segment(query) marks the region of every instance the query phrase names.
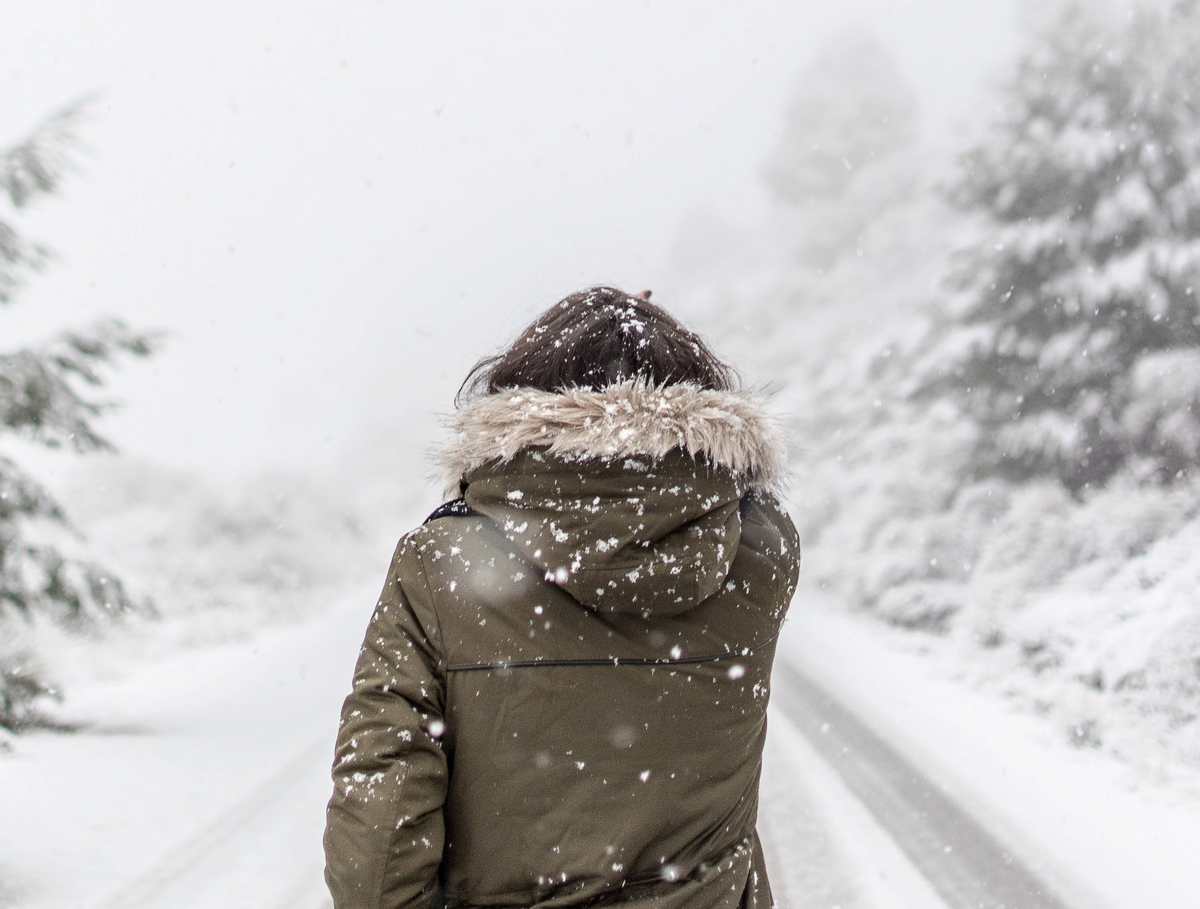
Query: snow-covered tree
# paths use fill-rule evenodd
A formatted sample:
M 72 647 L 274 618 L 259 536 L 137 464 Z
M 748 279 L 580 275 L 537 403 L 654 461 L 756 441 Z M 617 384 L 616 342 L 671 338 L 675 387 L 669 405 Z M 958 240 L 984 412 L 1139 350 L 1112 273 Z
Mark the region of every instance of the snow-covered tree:
M 856 30 L 839 34 L 824 45 L 800 77 L 786 109 L 780 143 L 764 167 L 764 176 L 780 198 L 799 204 L 840 195 L 854 178 L 857 170 L 915 140 L 917 103 L 888 50 L 868 32 Z
M 800 263 L 819 268 L 830 268 L 843 254 L 855 250 L 868 223 L 912 188 L 912 162 L 895 160 L 897 153 L 913 147 L 918 136 L 917 101 L 890 52 L 869 31 L 855 30 L 839 33 L 822 46 L 811 64 L 801 74 L 784 114 L 779 143 L 764 164 L 762 175 L 775 198 L 799 215 L 794 242 Z
M 1200 97 L 1200 17 L 1195 4 L 1178 3 L 1168 12 L 1148 6 L 1118 17 L 1091 3 L 1071 3 L 1037 29 L 1005 87 L 998 115 L 981 141 L 965 155 L 950 197 L 966 212 L 978 216 L 983 229 L 952 275 L 951 329 L 928 363 L 927 390 L 958 395 L 983 429 L 975 466 L 980 474 L 1022 480 L 1038 476 L 1057 478 L 1074 492 L 1101 484 L 1124 467 L 1160 482 L 1173 482 L 1195 468 L 1200 457 Z
M 126 612 L 138 606 L 121 581 L 97 565 L 64 552 L 43 529 L 50 527 L 70 528 L 63 508 L 36 480 L 9 457 L 0 452 L 0 727 L 19 728 L 36 720 L 38 701 L 53 692 L 23 654 L 7 651 L 14 622 L 44 618 L 76 628 L 98 618 Z M 65 331 L 39 345 L 0 352 L 0 433 L 50 448 L 69 448 L 81 453 L 112 448 L 93 426 L 94 419 L 110 406 L 85 392 L 104 384 L 100 368 L 121 355 L 145 356 L 152 351 L 152 337 L 130 330 L 117 320 L 107 320 L 83 329 Z M 46 264 L 47 248 L 25 238 L 17 226 L 22 212 L 32 201 L 55 192 L 67 172 L 82 106 L 76 105 L 48 118 L 28 138 L 0 153 L 0 257 L 0 304 L 8 304 L 30 273 Z

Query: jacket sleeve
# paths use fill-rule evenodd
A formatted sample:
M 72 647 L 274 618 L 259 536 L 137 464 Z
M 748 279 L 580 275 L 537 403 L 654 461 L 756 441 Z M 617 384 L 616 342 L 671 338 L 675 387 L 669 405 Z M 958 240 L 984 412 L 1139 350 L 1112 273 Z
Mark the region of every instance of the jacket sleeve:
M 412 536 L 400 542 L 357 661 L 352 691 L 343 706 L 333 770 L 334 792 L 328 807 L 325 836 L 326 878 L 336 909 L 397 909 L 432 904 L 437 893 L 444 835 L 442 808 L 447 791 L 448 763 L 439 741 L 444 732 L 445 682 L 440 633 L 424 574 Z

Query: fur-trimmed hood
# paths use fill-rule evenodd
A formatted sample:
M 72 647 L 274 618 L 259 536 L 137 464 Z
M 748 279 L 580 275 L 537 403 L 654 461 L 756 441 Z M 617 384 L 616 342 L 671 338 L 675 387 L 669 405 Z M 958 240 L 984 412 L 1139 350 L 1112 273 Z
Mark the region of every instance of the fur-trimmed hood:
M 690 610 L 714 594 L 724 582 L 739 548 L 741 509 L 749 491 L 758 501 L 778 506 L 770 490 L 780 482 L 783 460 L 779 436 L 760 403 L 746 396 L 683 385 L 657 386 L 635 381 L 611 385 L 599 391 L 573 390 L 558 394 L 529 389 L 511 390 L 476 399 L 459 412 L 445 458 L 445 480 L 462 494 L 467 506 L 490 519 L 522 556 L 580 603 L 602 612 L 668 615 Z
M 457 412 L 452 422 L 452 435 L 442 455 L 442 476 L 448 489 L 456 489 L 462 477 L 489 462 L 506 462 L 525 449 L 545 449 L 554 454 L 570 454 L 607 459 L 641 455 L 660 458 L 675 449 L 743 475 L 752 490 L 776 490 L 783 481 L 785 458 L 781 435 L 760 401 L 744 394 L 706 390 L 687 384 L 657 386 L 635 379 L 598 390 L 569 390 L 557 393 L 525 388 L 508 390 L 474 399 Z

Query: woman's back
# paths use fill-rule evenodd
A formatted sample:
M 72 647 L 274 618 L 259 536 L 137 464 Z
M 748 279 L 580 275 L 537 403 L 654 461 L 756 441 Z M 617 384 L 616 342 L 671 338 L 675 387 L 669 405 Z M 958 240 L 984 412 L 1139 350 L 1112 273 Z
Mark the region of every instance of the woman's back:
M 637 381 L 569 393 L 513 391 L 483 399 L 460 412 L 450 471 L 461 479 L 462 498 L 401 541 L 344 712 L 327 839 L 330 886 L 340 907 L 413 905 L 542 906 L 767 907 L 771 900 L 754 827 L 769 678 L 776 636 L 795 585 L 799 557 L 795 529 L 768 490 L 778 454 L 762 411 L 741 395 L 681 385 L 659 388 Z

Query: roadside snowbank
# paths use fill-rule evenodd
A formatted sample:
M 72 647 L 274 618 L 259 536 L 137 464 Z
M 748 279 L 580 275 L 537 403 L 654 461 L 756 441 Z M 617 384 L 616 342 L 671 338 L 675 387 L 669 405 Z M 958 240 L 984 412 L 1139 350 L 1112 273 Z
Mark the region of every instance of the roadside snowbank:
M 1101 752 L 1073 747 L 1040 721 L 994 696 L 963 684 L 962 668 L 951 649 L 849 614 L 828 596 L 803 587 L 794 603 L 780 644 L 779 657 L 799 664 L 967 807 L 1015 853 L 1080 905 L 1102 909 L 1194 909 L 1200 888 L 1200 867 L 1194 859 L 1200 840 L 1200 773 L 1177 770 L 1168 786 Z
M 341 699 L 348 689 L 357 650 L 378 591 L 375 583 L 344 592 L 338 607 L 319 619 L 291 628 L 263 630 L 257 637 L 134 665 L 119 680 L 81 685 L 72 695 L 67 712 L 88 724 L 75 736 L 35 731 L 22 736 L 0 765 L 0 904 L 32 909 L 224 906 L 230 909 L 316 905 L 322 896 L 320 834 L 330 786 L 328 774 Z
M 56 723 L 62 712 L 55 699 L 66 696 L 68 710 L 78 716 L 70 700 L 76 687 L 126 673 L 134 663 L 161 659 L 187 649 L 246 639 L 268 626 L 299 624 L 327 611 L 347 587 L 367 579 L 382 578 L 393 541 L 382 537 L 413 517 L 425 490 L 398 477 L 366 477 L 347 471 L 339 482 L 284 474 L 258 476 L 226 487 L 150 464 L 114 457 L 98 457 L 69 471 L 63 497 L 72 503 L 72 519 L 83 537 L 70 542 L 113 570 L 137 597 L 153 603 L 152 609 L 123 616 L 68 623 L 37 615 L 0 623 L 0 670 L 26 672 L 49 690 L 33 699 L 32 709 L 45 722 Z M 19 737 L 0 737 L 0 751 L 17 746 Z
M 809 579 L 859 609 L 895 625 L 921 632 L 930 648 L 955 650 L 961 672 L 1050 719 L 1063 738 L 1082 748 L 1099 748 L 1164 774 L 1174 765 L 1200 769 L 1200 615 L 1194 607 L 1200 580 L 1200 483 L 1182 484 L 1172 488 L 1144 487 L 1127 477 L 1079 501 L 1052 483 L 1018 486 L 992 481 L 947 492 L 942 478 L 900 454 L 892 465 L 879 458 L 872 483 L 849 484 L 850 493 L 824 508 L 828 522 L 805 552 Z M 939 493 L 945 497 L 941 508 L 928 503 Z

